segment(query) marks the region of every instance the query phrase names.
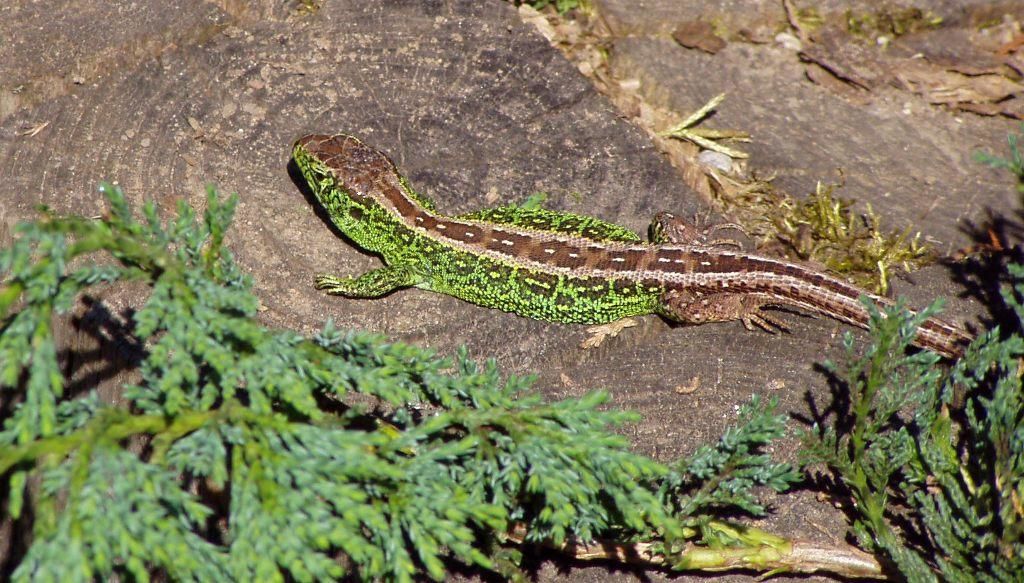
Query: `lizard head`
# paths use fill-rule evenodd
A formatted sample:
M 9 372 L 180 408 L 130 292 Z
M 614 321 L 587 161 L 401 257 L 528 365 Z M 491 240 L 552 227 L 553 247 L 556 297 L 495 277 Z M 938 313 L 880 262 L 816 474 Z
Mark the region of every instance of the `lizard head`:
M 343 195 L 360 204 L 371 204 L 374 191 L 374 182 L 397 174 L 395 167 L 385 154 L 366 145 L 355 137 L 342 134 L 333 136 L 315 134 L 302 137 L 295 142 L 293 149 L 293 157 L 304 177 L 322 204 L 328 205 L 327 198 Z

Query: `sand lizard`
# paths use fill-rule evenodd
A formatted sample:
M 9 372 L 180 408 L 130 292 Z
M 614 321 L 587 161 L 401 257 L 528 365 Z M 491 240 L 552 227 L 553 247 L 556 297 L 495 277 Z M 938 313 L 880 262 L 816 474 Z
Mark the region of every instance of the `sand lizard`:
M 762 308 L 769 306 L 794 307 L 866 328 L 870 315 L 859 299 L 864 296 L 883 306 L 892 302 L 817 270 L 796 263 L 751 254 L 705 237 L 707 231 L 696 230 L 667 213 L 658 214 L 652 224 L 650 243 L 624 227 L 592 217 L 530 206 L 506 206 L 455 216 L 440 214 L 430 200 L 415 191 L 386 155 L 349 135 L 308 135 L 294 142 L 293 159 L 334 224 L 355 244 L 382 257 L 385 266 L 354 277 L 316 276 L 316 287 L 333 294 L 359 298 L 374 298 L 404 287 L 419 287 L 531 318 L 556 322 L 600 324 L 638 315 L 657 314 L 684 325 L 739 320 L 748 328 L 786 329 Z M 920 326 L 914 344 L 954 359 L 971 337 L 960 328 L 931 317 Z

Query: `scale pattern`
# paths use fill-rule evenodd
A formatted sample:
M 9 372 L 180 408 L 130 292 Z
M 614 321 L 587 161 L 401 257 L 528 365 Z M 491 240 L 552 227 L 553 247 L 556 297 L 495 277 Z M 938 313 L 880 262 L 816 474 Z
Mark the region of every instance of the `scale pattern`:
M 447 225 L 464 224 L 476 226 L 485 234 L 496 225 L 507 225 L 531 232 L 538 241 L 569 237 L 583 247 L 602 242 L 638 242 L 642 239 L 632 230 L 592 217 L 537 208 L 510 205 L 449 218 L 434 211 L 429 200 L 413 190 L 384 155 L 373 156 L 364 150 L 372 150 L 354 138 L 319 136 L 298 141 L 292 155 L 312 191 L 339 230 L 361 248 L 379 254 L 387 266 L 415 274 L 407 285 L 450 295 L 475 304 L 546 321 L 598 324 L 656 312 L 664 289 L 659 283 L 592 276 L 575 276 L 559 270 L 529 268 L 517 262 L 484 256 L 457 247 L 459 240 L 428 236 L 424 227 L 417 227 L 414 219 L 397 214 L 394 207 L 380 197 L 387 190 L 392 197 L 404 197 L 416 203 L 418 214 Z M 327 290 L 352 297 L 375 297 L 353 283 L 362 278 L 345 279 L 352 287 Z M 344 140 L 336 157 L 324 156 L 325 140 Z M 358 171 L 369 165 L 378 172 L 369 185 Z M 342 158 L 361 162 L 359 168 L 338 165 Z M 312 143 L 318 148 L 314 154 L 309 147 Z M 498 234 L 491 241 L 502 240 Z
M 356 277 L 317 276 L 317 287 L 333 294 L 364 298 L 377 297 L 403 287 L 421 287 L 478 304 L 538 319 L 568 323 L 605 323 L 631 316 L 655 314 L 686 325 L 736 320 L 771 331 L 786 328 L 761 308 L 775 306 L 795 307 L 865 328 L 870 316 L 860 300 L 864 296 L 883 306 L 893 303 L 837 278 L 799 264 L 727 249 L 703 241 L 696 229 L 665 228 L 657 216 L 652 226 L 653 242 L 643 242 L 634 231 L 596 218 L 545 209 L 530 202 L 450 216 L 437 212 L 432 202 L 414 190 L 386 155 L 349 135 L 310 135 L 299 139 L 293 147 L 293 160 L 335 225 L 357 246 L 380 255 L 386 265 Z M 971 337 L 960 328 L 931 317 L 920 326 L 914 343 L 953 359 Z

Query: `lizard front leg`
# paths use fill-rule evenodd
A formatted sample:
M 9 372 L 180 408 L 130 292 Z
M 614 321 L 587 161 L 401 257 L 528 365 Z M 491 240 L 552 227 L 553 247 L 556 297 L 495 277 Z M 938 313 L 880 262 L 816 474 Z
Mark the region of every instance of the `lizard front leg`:
M 377 298 L 400 288 L 411 287 L 424 283 L 425 279 L 414 270 L 412 265 L 405 264 L 387 266 L 369 271 L 357 277 L 339 277 L 323 274 L 317 275 L 315 279 L 315 287 L 333 295 L 341 295 L 354 298 Z
M 718 292 L 709 294 L 697 294 L 685 291 L 672 289 L 662 294 L 660 313 L 667 318 L 685 324 L 695 325 L 707 323 L 740 320 L 749 331 L 757 327 L 771 333 L 788 331 L 787 327 L 781 322 L 763 311 L 763 307 L 772 303 L 770 299 L 759 294 Z

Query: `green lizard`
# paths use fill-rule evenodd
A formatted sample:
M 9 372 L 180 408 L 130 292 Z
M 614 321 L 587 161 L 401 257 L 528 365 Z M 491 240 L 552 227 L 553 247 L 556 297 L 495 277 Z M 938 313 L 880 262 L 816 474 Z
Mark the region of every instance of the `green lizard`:
M 308 135 L 295 141 L 293 160 L 334 223 L 357 246 L 381 256 L 386 265 L 356 277 L 316 276 L 316 287 L 332 294 L 371 299 L 404 287 L 419 287 L 531 318 L 557 322 L 599 324 L 651 313 L 685 324 L 740 320 L 748 329 L 757 326 L 769 331 L 786 328 L 762 309 L 767 306 L 793 306 L 865 328 L 870 316 L 858 299 L 864 295 L 883 305 L 892 303 L 834 277 L 795 263 L 758 256 L 730 248 L 732 244 L 707 240 L 716 227 L 701 231 L 664 212 L 653 221 L 650 242 L 624 227 L 592 217 L 545 209 L 533 205 L 500 207 L 457 216 L 441 215 L 430 200 L 415 191 L 386 155 L 351 136 Z M 931 317 L 921 325 L 915 343 L 952 359 L 959 355 L 970 336 L 951 324 Z

